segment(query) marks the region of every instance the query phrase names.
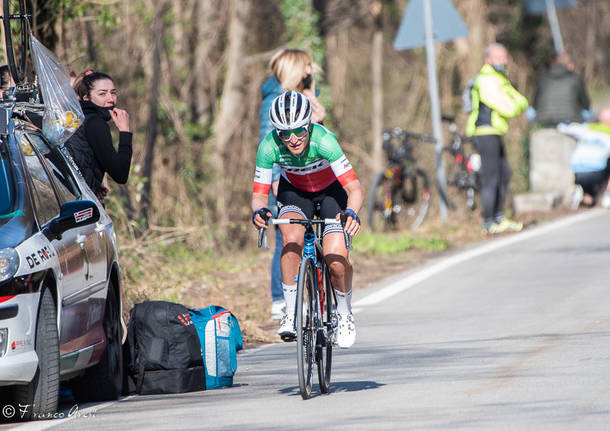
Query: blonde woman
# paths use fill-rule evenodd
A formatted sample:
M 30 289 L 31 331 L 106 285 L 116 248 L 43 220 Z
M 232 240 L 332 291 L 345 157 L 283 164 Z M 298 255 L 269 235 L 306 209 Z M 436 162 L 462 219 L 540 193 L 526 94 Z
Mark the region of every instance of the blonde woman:
M 322 72 L 308 52 L 297 49 L 282 49 L 275 54 L 270 61 L 269 65 L 273 75 L 262 85 L 262 103 L 259 112 L 260 123 L 259 130 L 259 142 L 263 140 L 274 128 L 271 123 L 269 113 L 272 101 L 286 90 L 295 90 L 305 95 L 308 99 L 312 107 L 312 122 L 321 123 L 326 115 L 325 109 L 316 98 L 314 73 Z M 271 316 L 274 321 L 282 318 L 285 305 L 280 267 L 280 261 L 282 246 L 282 239 L 280 231 L 276 228 L 276 244 L 271 269 L 271 293 L 272 299 Z M 268 207 L 277 215 L 276 195 L 281 171 L 278 165 L 273 167 L 272 182 L 272 188 L 269 197 Z

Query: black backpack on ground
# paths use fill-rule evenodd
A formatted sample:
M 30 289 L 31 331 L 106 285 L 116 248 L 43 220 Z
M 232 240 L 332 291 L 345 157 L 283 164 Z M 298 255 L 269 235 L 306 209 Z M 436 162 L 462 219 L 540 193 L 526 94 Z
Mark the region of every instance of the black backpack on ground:
M 131 311 L 124 351 L 126 377 L 125 392 L 143 395 L 167 393 L 180 393 L 205 390 L 205 376 L 200 341 L 187 308 L 179 304 L 162 301 L 149 301 L 135 305 Z

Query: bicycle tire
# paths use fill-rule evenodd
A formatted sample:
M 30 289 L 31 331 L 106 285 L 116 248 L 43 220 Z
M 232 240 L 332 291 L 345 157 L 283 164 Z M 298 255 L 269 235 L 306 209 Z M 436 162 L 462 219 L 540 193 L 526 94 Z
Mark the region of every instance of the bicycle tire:
M 336 299 L 334 290 L 331 283 L 329 270 L 327 265 L 323 261 L 321 270 L 322 274 L 322 290 L 324 297 L 321 320 L 322 327 L 318 331 L 316 339 L 316 359 L 320 389 L 321 393 L 328 393 L 330 387 L 332 364 L 332 353 L 333 343 L 337 322 L 334 316 L 336 305 Z
M 411 223 L 411 229 L 417 229 L 426 218 L 430 204 L 430 182 L 427 174 L 422 168 L 417 167 L 404 171 L 402 177 L 400 194 L 406 207 L 406 213 L 409 218 L 414 217 L 414 219 Z
M 22 85 L 25 83 L 27 71 L 27 62 L 26 64 L 27 53 L 28 23 L 26 13 L 25 0 L 3 0 L 3 24 L 4 28 L 7 63 L 12 77 L 16 85 Z M 15 19 L 19 19 L 20 23 L 20 60 L 18 65 L 15 57 L 15 47 L 13 44 L 13 28 L 10 22 Z M 13 13 L 16 5 L 18 7 L 17 14 Z
M 385 176 L 385 172 L 380 172 L 376 174 L 369 192 L 367 214 L 367 220 L 371 230 L 374 231 L 380 231 L 385 229 L 388 225 L 392 223 L 392 204 L 390 201 L 388 210 L 386 212 L 386 203 L 385 201 L 387 192 L 388 180 Z
M 309 399 L 311 395 L 313 369 L 315 350 L 314 324 L 315 320 L 314 293 L 315 281 L 314 277 L 316 273 L 312 259 L 308 258 L 304 258 L 300 266 L 298 278 L 297 289 L 295 325 L 297 336 L 297 370 L 300 392 L 303 399 Z

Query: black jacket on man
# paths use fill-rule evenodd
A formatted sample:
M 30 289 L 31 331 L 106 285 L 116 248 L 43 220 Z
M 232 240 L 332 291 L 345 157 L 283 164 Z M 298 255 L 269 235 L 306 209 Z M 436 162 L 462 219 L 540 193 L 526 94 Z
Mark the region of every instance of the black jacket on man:
M 84 122 L 74 134 L 65 144 L 88 185 L 94 193 L 98 194 L 106 171 L 115 182 L 122 184 L 126 183 L 128 178 L 132 154 L 132 132 L 120 132 L 119 139 L 118 151 L 114 148 L 108 122 L 111 118 L 108 108 L 101 107 L 89 101 L 80 101 L 85 118 Z
M 564 122 L 583 122 L 581 111 L 590 109 L 590 101 L 583 80 L 577 75 L 569 70 L 563 65 L 555 63 L 551 67 L 540 80 L 537 85 L 533 101 L 533 106 L 536 111 L 536 121 L 541 124 L 547 126 L 555 126 L 559 123 Z

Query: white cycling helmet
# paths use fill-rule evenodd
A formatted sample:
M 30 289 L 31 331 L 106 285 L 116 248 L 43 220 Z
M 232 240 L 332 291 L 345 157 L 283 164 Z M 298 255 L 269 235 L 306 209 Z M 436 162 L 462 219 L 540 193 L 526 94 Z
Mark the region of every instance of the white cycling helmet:
M 271 123 L 277 130 L 289 130 L 301 127 L 306 126 L 310 123 L 312 111 L 311 105 L 306 96 L 296 91 L 289 90 L 274 99 L 269 113 Z

